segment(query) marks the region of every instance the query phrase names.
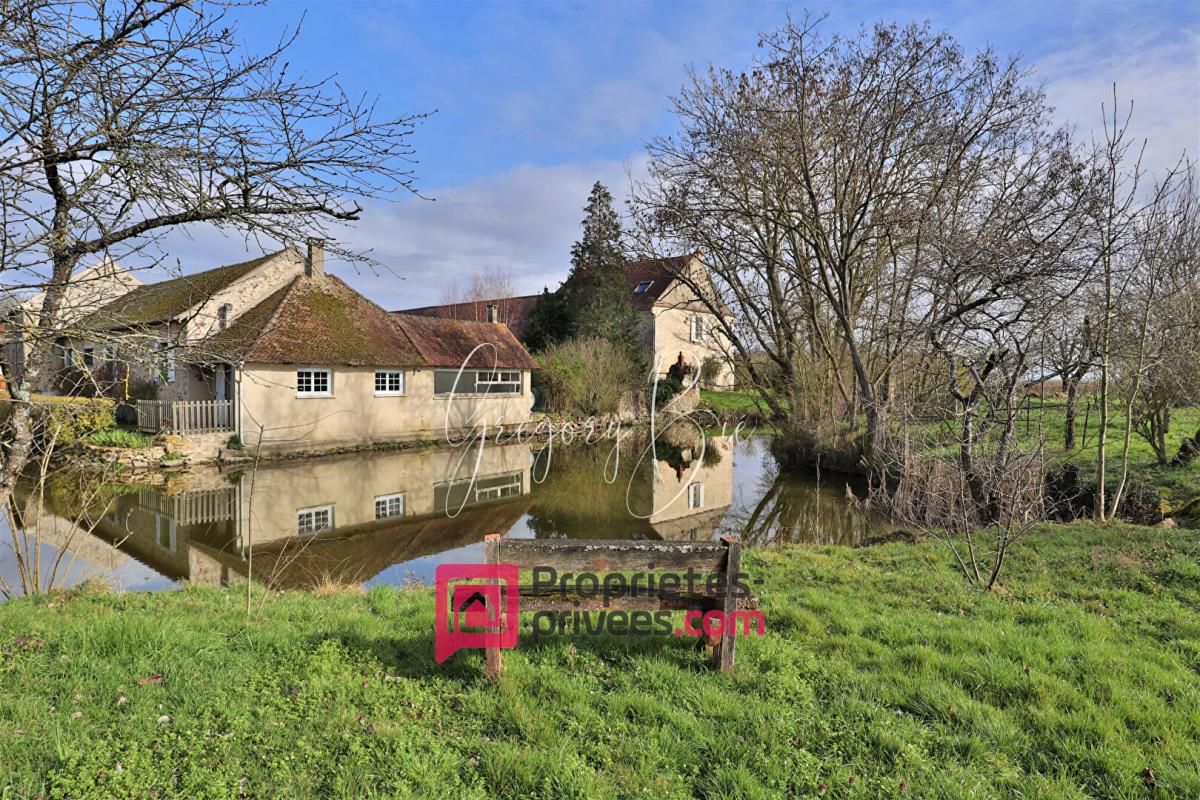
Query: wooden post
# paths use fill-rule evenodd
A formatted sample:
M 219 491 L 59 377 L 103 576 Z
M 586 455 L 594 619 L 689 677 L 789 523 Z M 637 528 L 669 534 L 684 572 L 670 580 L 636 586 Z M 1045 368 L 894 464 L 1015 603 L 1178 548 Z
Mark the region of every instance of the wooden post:
M 488 646 L 485 650 L 485 673 L 490 678 L 498 678 L 502 670 L 502 652 L 498 645 L 499 631 L 494 633 L 493 646 Z M 484 563 L 490 565 L 500 564 L 499 553 L 500 534 L 489 534 L 484 537 L 485 547 L 485 556 Z M 504 615 L 505 604 L 502 600 L 497 611 L 501 631 L 507 622 Z M 489 634 L 489 641 L 492 641 L 493 634 Z
M 721 672 L 732 672 L 735 660 L 736 637 L 734 632 L 738 599 L 734 582 L 740 570 L 741 542 L 735 537 L 722 537 L 721 541 L 727 546 L 727 552 L 725 563 L 725 589 L 723 601 L 724 627 L 720 644 L 717 649 L 717 658 Z

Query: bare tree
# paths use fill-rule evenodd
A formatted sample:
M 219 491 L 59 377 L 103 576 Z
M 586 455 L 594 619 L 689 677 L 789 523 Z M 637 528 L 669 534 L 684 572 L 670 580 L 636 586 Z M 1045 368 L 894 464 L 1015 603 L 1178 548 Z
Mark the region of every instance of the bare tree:
M 240 233 L 249 240 L 298 241 L 312 235 L 335 241 L 336 227 L 360 219 L 364 201 L 413 190 L 409 137 L 421 116 L 380 119 L 370 99 L 351 96 L 335 83 L 298 74 L 285 58 L 295 31 L 264 55 L 249 54 L 241 45 L 226 3 L 193 0 L 0 0 L 0 210 L 4 224 L 0 269 L 5 291 L 33 284 L 45 289 L 34 335 L 27 342 L 28 369 L 12 387 L 13 404 L 0 454 L 0 500 L 9 494 L 30 453 L 33 433 L 30 389 L 46 366 L 52 342 L 67 331 L 62 306 L 81 258 L 161 258 L 167 233 L 204 224 Z M 366 255 L 331 245 L 343 257 L 365 259 Z
M 465 287 L 455 278 L 442 290 L 441 301 L 444 306 L 456 306 L 449 311 L 455 318 L 474 321 L 489 321 L 489 306 L 496 316 L 493 321 L 509 324 L 513 319 L 517 308 L 514 297 L 513 273 L 509 266 L 492 265 L 472 273 L 467 279 Z
M 885 417 L 894 396 L 928 389 L 938 349 L 928 347 L 968 315 L 990 312 L 1061 266 L 1064 252 L 1075 246 L 1073 220 L 1088 197 L 1068 136 L 1050 127 L 1050 110 L 1014 60 L 1002 60 L 988 50 L 968 57 L 951 37 L 922 26 L 880 25 L 855 37 L 822 39 L 817 22 L 807 19 L 764 36 L 765 55 L 745 74 L 716 70 L 694 75 L 674 105 L 681 133 L 651 143 L 650 181 L 636 188 L 633 202 L 645 247 L 676 251 L 699 245 L 717 291 L 709 305 L 732 309 L 723 331 L 779 424 L 802 430 L 809 421 L 797 417 L 809 395 L 838 396 L 853 422 L 856 412 L 865 418 L 864 453 L 871 462 L 887 436 Z

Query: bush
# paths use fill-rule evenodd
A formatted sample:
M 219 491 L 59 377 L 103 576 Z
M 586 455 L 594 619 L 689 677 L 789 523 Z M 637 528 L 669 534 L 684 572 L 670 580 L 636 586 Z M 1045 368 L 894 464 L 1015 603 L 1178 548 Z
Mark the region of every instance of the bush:
M 647 403 L 657 409 L 661 409 L 683 390 L 683 384 L 678 379 L 667 377 L 659 380 L 656 385 L 652 384 L 646 388 Z
M 700 380 L 702 388 L 713 389 L 715 386 L 723 365 L 721 359 L 714 357 L 708 357 L 702 362 L 700 370 Z
M 35 423 L 35 434 L 39 439 L 48 440 L 54 436 L 58 445 L 73 445 L 89 434 L 115 427 L 114 402 L 106 398 L 60 397 L 35 396 L 33 404 L 33 415 Z
M 114 447 L 140 449 L 150 447 L 153 438 L 137 431 L 121 428 L 111 428 L 104 430 L 98 431 L 87 436 L 86 441 L 91 444 L 103 447 Z
M 533 376 L 535 393 L 541 397 L 546 409 L 556 413 L 577 416 L 608 414 L 617 412 L 623 399 L 636 392 L 640 377 L 636 363 L 624 349 L 606 340 L 598 338 L 579 338 L 549 346 L 535 357 L 538 364 Z
M 239 434 L 233 434 L 228 440 L 226 444 L 227 449 L 234 450 L 241 450 L 245 448 Z

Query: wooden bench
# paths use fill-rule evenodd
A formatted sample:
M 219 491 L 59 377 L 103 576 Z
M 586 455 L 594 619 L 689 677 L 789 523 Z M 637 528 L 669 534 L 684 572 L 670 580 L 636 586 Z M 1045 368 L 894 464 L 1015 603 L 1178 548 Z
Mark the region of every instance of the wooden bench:
M 751 594 L 725 590 L 739 574 L 742 544 L 735 538 L 723 538 L 718 542 L 691 543 L 623 540 L 556 540 L 504 539 L 494 534 L 485 537 L 485 564 L 513 564 L 522 572 L 548 566 L 561 574 L 587 572 L 599 574 L 624 573 L 652 574 L 658 572 L 686 573 L 689 569 L 705 576 L 717 574 L 720 588 L 711 592 L 705 579 L 695 592 L 665 590 L 658 586 L 651 590 L 647 586 L 627 585 L 624 592 L 583 595 L 576 591 L 573 580 L 565 593 L 561 589 L 522 583 L 519 588 L 519 612 L 553 611 L 626 610 L 724 612 L 725 627 L 718 637 L 704 636 L 701 641 L 712 650 L 714 662 L 724 672 L 732 671 L 735 662 L 736 638 L 734 631 L 735 611 L 757 608 L 757 599 Z M 485 649 L 487 674 L 495 678 L 502 670 L 502 651 L 498 646 Z M 501 602 L 501 626 L 506 625 Z

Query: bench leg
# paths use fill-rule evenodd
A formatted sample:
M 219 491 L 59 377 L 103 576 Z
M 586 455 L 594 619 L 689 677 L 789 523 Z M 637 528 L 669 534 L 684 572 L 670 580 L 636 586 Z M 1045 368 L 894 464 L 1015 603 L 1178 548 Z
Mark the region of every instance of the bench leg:
M 502 671 L 502 652 L 499 646 L 499 632 L 490 637 L 486 640 L 493 644 L 485 648 L 485 675 L 490 678 L 498 678 Z M 485 535 L 485 554 L 484 563 L 491 565 L 499 564 L 499 550 L 500 536 L 496 534 Z M 501 630 L 506 620 L 502 604 L 498 612 L 501 623 Z M 487 581 L 492 584 L 496 581 Z
M 721 671 L 727 673 L 732 672 L 734 667 L 736 642 L 735 629 L 735 614 L 738 607 L 738 598 L 735 592 L 734 579 L 740 571 L 741 542 L 736 539 L 724 538 L 721 540 L 728 546 L 725 569 L 724 620 L 725 626 L 716 653 L 717 662 Z

